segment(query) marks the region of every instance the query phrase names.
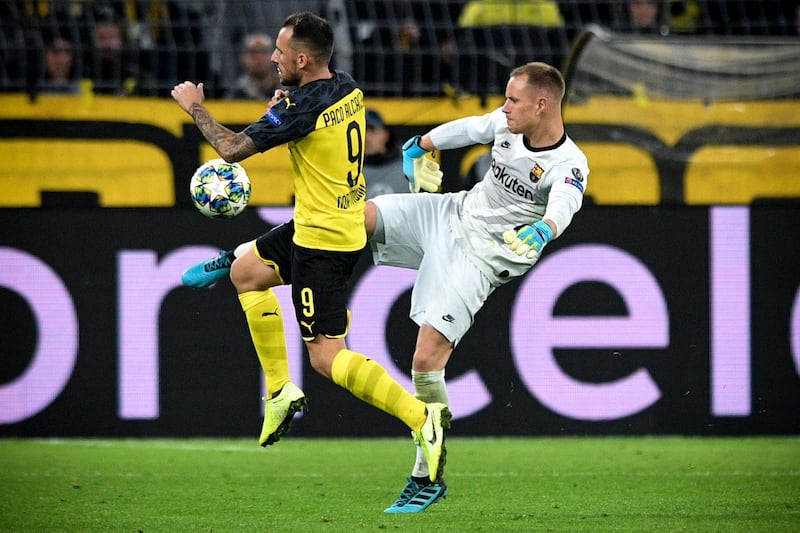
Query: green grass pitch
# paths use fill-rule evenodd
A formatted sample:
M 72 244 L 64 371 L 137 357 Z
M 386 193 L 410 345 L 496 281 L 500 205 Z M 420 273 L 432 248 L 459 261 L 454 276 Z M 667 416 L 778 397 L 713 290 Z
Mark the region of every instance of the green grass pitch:
M 260 532 L 373 531 L 435 532 L 575 531 L 800 532 L 800 440 L 796 437 L 711 438 L 658 437 L 588 438 L 449 438 L 446 472 L 450 496 L 420 515 L 387 515 L 383 513 L 403 487 L 414 454 L 411 439 L 294 439 L 290 436 L 264 450 L 252 439 L 107 439 L 0 439 L 0 531 Z

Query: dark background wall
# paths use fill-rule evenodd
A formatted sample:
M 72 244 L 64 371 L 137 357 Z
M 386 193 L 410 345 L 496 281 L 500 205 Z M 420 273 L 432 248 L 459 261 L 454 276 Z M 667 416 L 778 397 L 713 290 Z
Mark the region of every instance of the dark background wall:
M 567 233 L 549 246 L 538 265 L 524 278 L 497 289 L 456 351 L 447 372 L 457 435 L 660 434 L 796 434 L 800 429 L 800 253 L 797 248 L 800 211 L 791 206 L 709 207 L 589 207 L 580 212 Z M 0 436 L 244 436 L 256 434 L 261 424 L 261 378 L 248 331 L 232 286 L 226 279 L 210 289 L 180 287 L 180 272 L 196 261 L 257 234 L 287 216 L 288 208 L 251 208 L 232 221 L 209 221 L 191 209 L 10 209 L 0 210 L 0 310 Z M 412 271 L 372 268 L 366 255 L 353 282 L 351 347 L 376 358 L 402 380 L 406 378 L 416 329 L 407 317 Z M 305 436 L 405 435 L 405 427 L 312 373 L 290 318 L 287 323 L 292 374 L 309 395 L 311 410 L 295 423 L 294 433 Z

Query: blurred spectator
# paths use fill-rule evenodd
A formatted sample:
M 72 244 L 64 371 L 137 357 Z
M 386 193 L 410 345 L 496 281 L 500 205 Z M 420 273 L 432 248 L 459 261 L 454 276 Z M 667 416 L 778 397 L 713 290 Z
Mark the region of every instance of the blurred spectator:
M 564 18 L 556 0 L 470 0 L 465 4 L 457 22 L 458 27 L 455 47 L 458 53 L 458 87 L 467 92 L 477 94 L 484 100 L 488 94 L 500 94 L 504 92 L 509 73 L 515 66 L 534 61 L 541 61 L 562 69 L 569 47 Z
M 708 12 L 711 33 L 726 35 L 793 35 L 794 12 L 798 5 L 797 0 L 771 0 L 751 1 L 719 0 L 712 1 L 704 2 L 704 10 Z
M 352 4 L 351 20 L 356 21 L 354 40 L 360 53 L 361 62 L 356 66 L 355 78 L 384 84 L 385 90 L 380 93 L 387 96 L 401 96 L 408 93 L 415 74 L 425 66 L 422 62 L 417 60 L 420 56 L 420 30 L 412 15 L 409 3 L 399 0 L 355 0 Z M 426 57 L 427 63 L 432 63 L 432 57 Z
M 94 93 L 98 94 L 131 95 L 151 94 L 154 83 L 150 76 L 139 64 L 138 57 L 126 48 L 123 27 L 111 11 L 100 11 L 92 29 L 92 45 L 90 49 L 90 55 L 85 62 L 85 78 L 91 80 Z
M 701 8 L 697 1 L 693 0 L 669 0 L 668 4 L 669 10 L 669 20 L 672 31 L 683 34 L 689 34 L 696 33 L 700 25 L 701 13 Z
M 430 94 L 454 96 L 458 93 L 455 87 L 459 84 L 455 78 L 457 72 L 458 51 L 456 45 L 456 22 L 464 4 L 463 0 L 444 0 L 437 2 L 419 0 L 406 2 L 410 9 L 410 16 L 416 27 L 416 31 L 419 36 L 414 48 L 417 54 L 421 59 L 422 69 L 414 74 L 418 79 L 415 83 L 432 84 L 435 88 L 439 81 L 439 91 L 433 90 Z
M 355 0 L 348 3 L 348 18 L 353 28 L 352 39 L 354 44 L 353 63 L 354 76 L 361 82 L 378 89 L 368 89 L 368 96 L 403 96 L 414 95 L 439 96 L 446 92 L 441 83 L 450 81 L 454 54 L 453 40 L 456 10 L 450 11 L 451 6 L 461 7 L 459 2 L 452 2 L 446 7 L 440 2 L 397 0 Z
M 535 58 L 562 67 L 571 43 L 589 25 L 598 24 L 611 31 L 739 36 L 797 36 L 797 0 L 461 0 L 129 0 L 0 0 L 0 92 L 26 91 L 34 95 L 42 83 L 47 35 L 58 34 L 73 42 L 73 70 L 77 76 L 98 77 L 97 92 L 168 95 L 175 83 L 185 79 L 208 80 L 208 98 L 227 97 L 242 71 L 237 57 L 245 34 L 260 32 L 275 35 L 287 13 L 305 10 L 328 14 L 337 31 L 333 67 L 350 69 L 368 96 L 430 96 L 468 94 L 502 94 L 509 68 Z M 93 51 L 95 20 L 115 19 L 122 28 L 123 65 L 105 81 Z M 659 5 L 657 23 L 634 24 L 631 8 Z M 343 41 L 352 41 L 352 59 L 349 48 Z
M 556 0 L 470 0 L 465 5 L 458 20 L 458 26 L 463 27 L 492 26 L 501 25 L 523 25 L 553 27 L 559 27 L 564 25 L 564 20 L 559 10 Z
M 624 0 L 596 0 L 589 2 L 582 0 L 559 0 L 559 4 L 560 10 L 565 20 L 565 28 L 571 42 L 588 28 L 599 26 L 605 28 L 609 28 L 614 20 L 615 10 L 615 5 Z
M 80 40 L 79 25 L 76 18 L 83 13 L 84 3 L 79 3 L 72 0 L 51 0 L 47 1 L 17 0 L 0 2 L 0 19 L 3 26 L 9 25 L 18 27 L 19 34 L 8 34 L 5 30 L 1 32 L 2 46 L 11 45 L 10 55 L 16 56 L 16 64 L 23 68 L 24 88 L 33 99 L 40 90 L 70 90 L 64 87 L 47 87 L 44 82 L 50 75 L 47 71 L 48 67 L 58 68 L 56 55 L 62 55 L 61 60 L 66 60 L 69 54 L 59 52 L 47 54 L 56 35 L 68 41 L 70 47 Z M 80 63 L 73 55 L 69 61 L 71 70 L 76 71 Z M 11 36 L 15 41 L 5 41 L 6 36 Z M 20 34 L 23 38 L 22 43 L 17 39 Z M 48 66 L 48 55 L 51 62 Z
M 45 46 L 45 70 L 43 83 L 38 87 L 42 92 L 72 94 L 80 93 L 80 87 L 73 71 L 74 59 L 72 42 L 68 39 L 59 35 L 47 39 Z
M 615 31 L 640 34 L 647 34 L 668 35 L 670 31 L 669 13 L 663 0 L 626 0 L 619 4 L 620 12 L 614 28 Z
M 309 11 L 323 15 L 321 9 L 323 2 L 319 0 L 229 0 L 212 2 L 214 10 L 207 14 L 206 18 L 210 23 L 203 36 L 210 49 L 209 64 L 210 73 L 218 80 L 219 87 L 223 88 L 221 95 L 227 95 L 232 85 L 239 75 L 240 71 L 238 62 L 229 60 L 240 52 L 243 40 L 248 33 L 264 33 L 275 37 L 281 28 L 283 22 L 290 13 Z M 334 49 L 334 57 L 339 53 L 339 45 L 335 40 Z M 182 79 L 194 79 L 183 74 Z
M 796 35 L 800 36 L 800 2 L 798 2 L 798 3 L 794 9 L 794 29 L 795 35 Z
M 216 7 L 212 1 L 190 0 L 158 0 L 158 19 L 152 31 L 156 37 L 156 62 L 155 73 L 162 85 L 171 85 L 184 80 L 211 80 L 212 76 L 210 51 L 213 41 L 210 30 L 216 25 L 226 25 L 227 21 L 214 18 Z M 213 84 L 208 87 L 207 97 L 216 97 L 224 94 L 215 94 L 216 88 Z M 171 89 L 161 91 L 162 95 L 168 95 Z
M 356 25 L 356 40 L 369 45 L 381 46 L 399 50 L 409 50 L 421 34 L 407 3 L 399 0 L 356 0 L 352 3 L 354 10 L 351 15 Z
M 237 80 L 235 85 L 226 96 L 230 99 L 252 99 L 268 101 L 272 98 L 275 90 L 281 87 L 280 81 L 276 67 L 271 60 L 271 56 L 274 49 L 273 39 L 265 33 L 251 33 L 244 38 L 243 47 L 239 59 L 244 71 Z
M 23 14 L 15 3 L 9 2 L 0 2 L 0 85 L 3 90 L 19 89 L 25 86 L 25 79 L 26 65 L 29 55 L 26 51 L 32 48 L 29 26 L 23 18 Z
M 387 193 L 408 192 L 408 183 L 403 174 L 402 161 L 402 149 L 392 130 L 387 127 L 379 113 L 371 108 L 366 110 L 366 123 L 364 173 L 367 183 L 367 200 Z

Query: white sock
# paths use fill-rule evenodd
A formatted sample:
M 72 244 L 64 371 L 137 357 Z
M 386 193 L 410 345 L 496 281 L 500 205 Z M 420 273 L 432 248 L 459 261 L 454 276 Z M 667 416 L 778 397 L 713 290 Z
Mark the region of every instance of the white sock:
M 241 244 L 237 246 L 234 250 L 234 257 L 239 257 L 252 248 L 255 241 L 249 241 Z
M 445 380 L 445 372 L 443 368 L 441 371 L 420 372 L 412 371 L 412 380 L 415 386 L 415 396 L 426 403 L 436 402 L 448 404 L 448 397 Z M 412 470 L 412 477 L 429 478 L 429 469 L 421 447 L 417 444 L 416 451 L 416 458 L 414 466 Z

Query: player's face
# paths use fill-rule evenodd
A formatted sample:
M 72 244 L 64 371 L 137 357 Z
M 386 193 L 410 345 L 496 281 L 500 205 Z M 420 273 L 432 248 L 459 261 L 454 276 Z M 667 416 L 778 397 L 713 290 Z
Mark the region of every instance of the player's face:
M 300 72 L 297 63 L 297 53 L 291 46 L 291 38 L 293 34 L 293 28 L 289 27 L 285 27 L 280 30 L 277 38 L 275 49 L 271 57 L 271 61 L 276 65 L 281 83 L 286 86 L 295 86 L 299 85 L 300 79 Z
M 507 84 L 505 94 L 505 100 L 502 109 L 506 116 L 508 128 L 511 133 L 517 134 L 521 133 L 529 135 L 536 127 L 541 120 L 541 111 L 543 107 L 542 97 L 537 97 L 532 88 L 528 85 L 525 77 L 511 77 Z

